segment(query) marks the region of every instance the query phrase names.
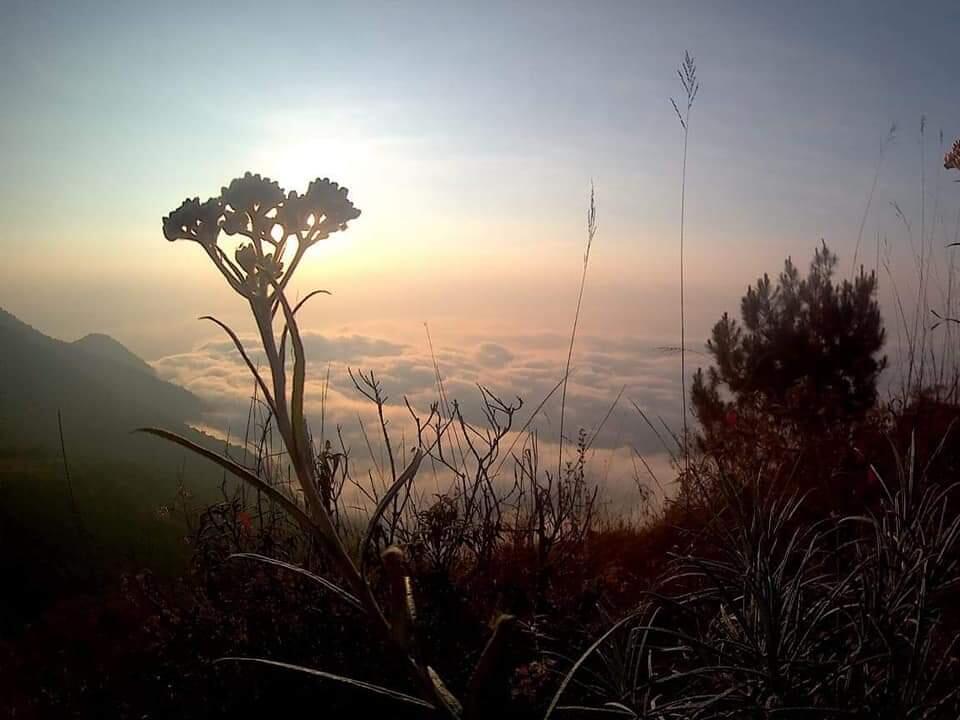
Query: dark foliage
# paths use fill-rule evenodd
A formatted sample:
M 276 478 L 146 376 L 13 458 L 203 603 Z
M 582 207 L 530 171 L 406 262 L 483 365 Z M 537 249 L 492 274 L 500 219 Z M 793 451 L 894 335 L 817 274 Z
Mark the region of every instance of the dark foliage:
M 876 298 L 876 276 L 862 272 L 852 280 L 833 281 L 838 258 L 824 244 L 816 252 L 804 279 L 788 257 L 775 284 L 765 273 L 741 300 L 741 324 L 725 313 L 713 329 L 707 348 L 715 364 L 706 371 L 697 370 L 692 391 L 692 403 L 703 430 L 699 440 L 703 450 L 714 451 L 728 444 L 739 425 L 772 437 L 778 444 L 796 447 L 801 440 L 821 437 L 839 429 L 846 430 L 863 420 L 877 401 L 877 378 L 886 365 L 886 357 L 878 357 L 886 338 Z

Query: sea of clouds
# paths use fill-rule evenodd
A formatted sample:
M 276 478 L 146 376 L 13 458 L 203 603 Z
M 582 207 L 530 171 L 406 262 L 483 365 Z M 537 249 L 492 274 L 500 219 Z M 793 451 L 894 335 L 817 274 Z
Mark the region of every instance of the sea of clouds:
M 432 354 L 427 342 L 417 345 L 367 335 L 306 332 L 302 335 L 307 357 L 306 409 L 314 436 L 322 434 L 339 446 L 338 431 L 350 453 L 354 476 L 383 467 L 383 449 L 375 407 L 354 388 L 347 370 L 374 372 L 388 398 L 384 413 L 396 448 L 414 446 L 415 426 L 406 402 L 423 418 L 438 399 L 438 371 L 447 401 L 456 401 L 470 422 L 483 426 L 480 384 L 508 403 L 524 402 L 513 425 L 519 431 L 552 390 L 554 394 L 530 423 L 527 431 L 535 431 L 545 469 L 556 466 L 561 392 L 555 389 L 564 372 L 569 339 L 555 334 L 516 335 L 497 339 L 469 337 L 452 342 L 436 341 Z M 637 481 L 663 496 L 673 479 L 666 445 L 672 444 L 670 429 L 678 433 L 683 423 L 680 414 L 679 359 L 676 352 L 639 337 L 581 337 L 577 341 L 568 383 L 564 427 L 566 459 L 570 459 L 578 430 L 583 427 L 591 441 L 587 470 L 591 478 L 602 484 L 608 501 L 626 508 L 638 497 Z M 204 340 L 188 352 L 166 356 L 152 362 L 159 375 L 192 391 L 204 401 L 207 409 L 195 424 L 232 440 L 244 436 L 254 385 L 249 372 L 229 338 Z M 264 366 L 264 358 L 253 336 L 240 338 L 255 364 Z M 640 407 L 659 430 L 655 434 L 633 405 Z M 639 460 L 638 454 L 643 456 L 656 476 L 655 480 Z M 521 448 L 528 440 L 526 432 L 517 443 Z

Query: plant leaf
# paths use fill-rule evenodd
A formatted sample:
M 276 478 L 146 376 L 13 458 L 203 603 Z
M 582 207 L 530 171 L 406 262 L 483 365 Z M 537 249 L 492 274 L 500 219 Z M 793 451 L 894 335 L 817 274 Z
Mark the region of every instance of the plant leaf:
M 330 291 L 319 289 L 310 292 L 295 305 L 292 310 L 292 313 L 295 317 L 297 313 L 305 303 L 315 296 L 321 294 L 331 295 Z M 285 354 L 286 340 L 288 332 L 288 328 L 285 322 L 281 335 L 279 347 L 279 355 L 282 364 L 285 360 Z
M 587 649 L 577 660 L 565 676 L 557 690 L 544 716 L 544 720 L 548 720 L 558 707 L 559 701 L 574 676 L 579 669 L 594 651 L 598 649 L 613 633 L 636 617 L 639 613 L 630 613 L 612 626 L 595 641 Z
M 294 357 L 293 382 L 291 396 L 291 419 L 295 446 L 294 450 L 298 455 L 296 461 L 300 466 L 309 462 L 307 447 L 308 440 L 303 409 L 305 388 L 305 353 L 301 336 L 293 312 L 283 292 L 277 288 L 277 296 L 285 314 L 286 327 L 289 331 L 294 351 Z
M 362 608 L 360 601 L 352 594 L 332 582 L 297 565 L 256 553 L 233 553 L 226 559 L 244 559 L 253 560 L 285 569 L 312 580 L 336 595 L 349 604 L 358 608 Z
M 247 663 L 264 665 L 306 674 L 323 679 L 329 680 L 385 697 L 393 700 L 434 710 L 434 706 L 425 701 L 410 695 L 377 685 L 307 667 L 261 658 L 229 656 L 216 659 L 213 664 L 219 664 L 227 662 Z
M 389 504 L 405 485 L 415 477 L 423 458 L 423 452 L 417 447 L 410 463 L 379 501 L 370 519 L 360 547 L 360 557 L 361 573 L 365 566 L 365 562 L 376 526 Z
M 216 324 L 228 334 L 249 370 L 254 377 L 262 393 L 272 412 L 276 415 L 277 411 L 275 401 L 264 380 L 250 359 L 238 337 L 232 329 L 223 322 L 212 316 L 202 316 L 199 320 L 208 320 Z
M 427 674 L 437 693 L 437 695 L 442 701 L 447 709 L 454 717 L 459 718 L 463 716 L 463 708 L 457 699 L 449 690 L 443 682 L 441 678 L 432 667 L 427 666 Z
M 145 427 L 133 431 L 154 435 L 186 448 L 216 463 L 236 476 L 262 492 L 282 507 L 303 526 L 312 530 L 317 530 L 313 522 L 304 510 L 299 507 L 296 502 L 263 480 L 251 471 L 225 456 L 204 447 L 176 433 L 159 428 Z

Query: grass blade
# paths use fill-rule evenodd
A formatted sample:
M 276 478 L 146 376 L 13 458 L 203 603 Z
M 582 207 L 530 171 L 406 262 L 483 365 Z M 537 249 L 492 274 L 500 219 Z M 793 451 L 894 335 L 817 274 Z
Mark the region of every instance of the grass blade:
M 386 509 L 403 487 L 415 477 L 423 458 L 423 452 L 418 448 L 408 466 L 381 498 L 369 520 L 360 548 L 360 563 L 362 572 L 365 566 L 366 559 L 376 526 Z
M 203 457 L 212 461 L 262 492 L 279 505 L 303 526 L 312 530 L 316 530 L 312 521 L 303 509 L 294 501 L 250 471 L 229 458 L 206 448 L 176 433 L 159 428 L 146 427 L 137 429 L 133 432 L 141 432 L 159 437 L 190 450 Z
M 435 709 L 433 705 L 413 696 L 370 683 L 303 666 L 271 660 L 263 658 L 228 656 L 216 659 L 213 664 L 230 662 L 256 664 L 269 666 L 301 673 L 332 681 L 400 702 L 425 708 L 431 710 Z
M 297 565 L 256 553 L 233 553 L 226 559 L 247 559 L 275 566 L 298 574 L 315 582 L 331 592 L 349 604 L 357 608 L 362 608 L 360 601 L 352 594 L 332 582 Z

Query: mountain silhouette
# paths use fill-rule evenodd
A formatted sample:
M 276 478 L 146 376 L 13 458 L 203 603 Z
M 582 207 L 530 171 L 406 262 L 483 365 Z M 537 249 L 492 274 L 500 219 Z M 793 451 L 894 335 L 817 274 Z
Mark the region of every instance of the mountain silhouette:
M 4 348 L 0 362 L 0 449 L 52 450 L 59 447 L 58 411 L 61 415 L 66 439 L 80 454 L 111 457 L 130 456 L 129 449 L 142 447 L 141 439 L 130 437 L 129 432 L 142 425 L 160 425 L 179 432 L 189 432 L 188 423 L 197 419 L 203 410 L 202 402 L 189 391 L 159 378 L 147 363 L 109 336 L 94 333 L 72 343 L 49 337 L 5 311 L 0 310 L 0 347 Z
M 100 333 L 91 333 L 73 342 L 72 345 L 81 349 L 89 354 L 106 361 L 124 364 L 138 369 L 153 376 L 154 370 L 150 365 L 119 342 L 108 335 Z
M 185 562 L 182 515 L 167 519 L 160 509 L 172 505 L 179 493 L 198 509 L 219 500 L 223 473 L 216 466 L 177 446 L 133 431 L 140 426 L 160 426 L 221 452 L 224 443 L 189 427 L 203 413 L 203 403 L 189 391 L 159 378 L 150 365 L 108 335 L 93 334 L 71 343 L 50 337 L 0 309 L 0 544 L 21 550 L 0 556 L 0 577 L 11 579 L 22 591 L 17 607 L 0 605 L 0 636 L 4 617 L 15 625 L 55 600 L 76 582 L 78 567 L 109 574 L 143 564 L 174 573 Z M 61 447 L 61 426 L 66 459 Z

